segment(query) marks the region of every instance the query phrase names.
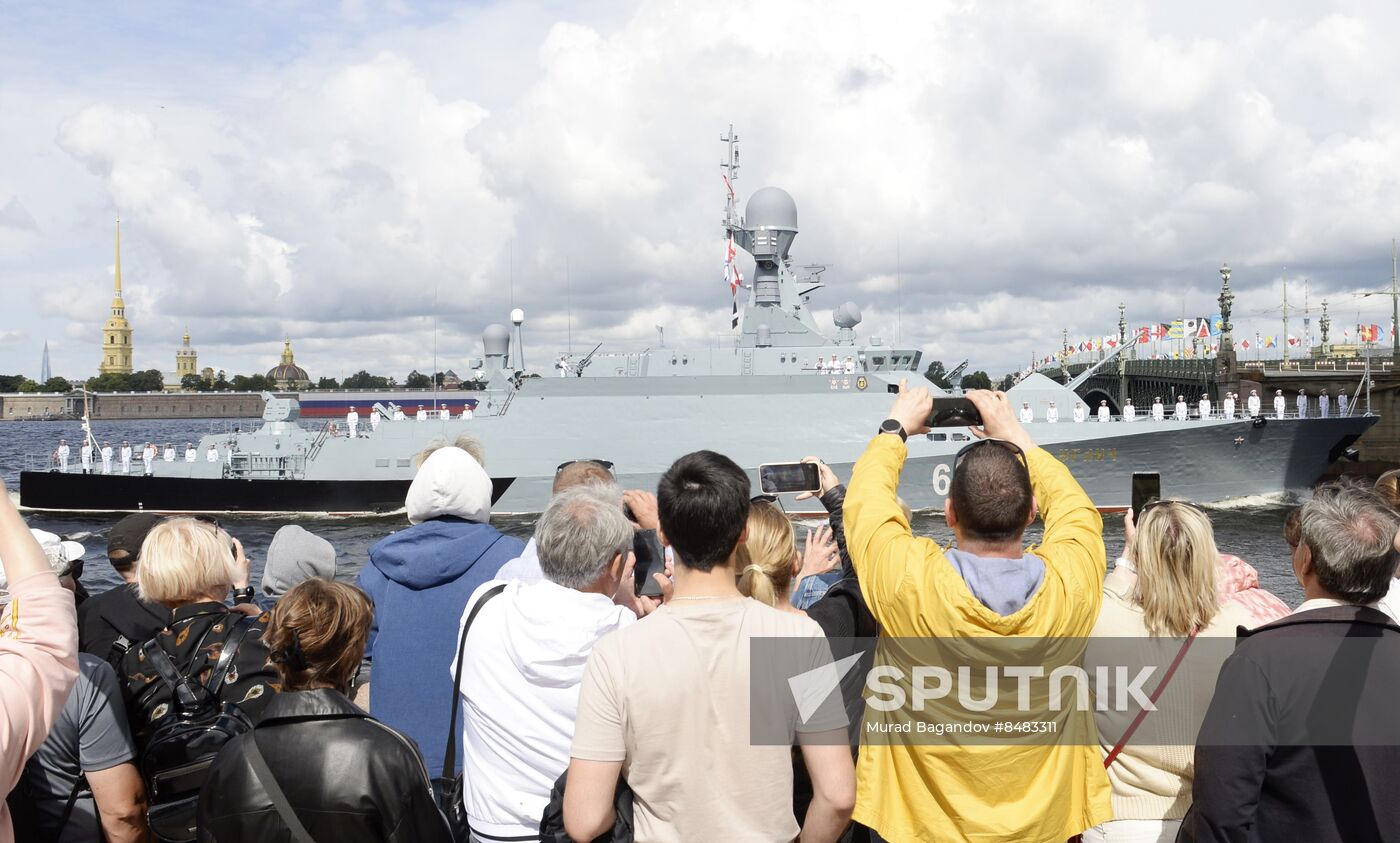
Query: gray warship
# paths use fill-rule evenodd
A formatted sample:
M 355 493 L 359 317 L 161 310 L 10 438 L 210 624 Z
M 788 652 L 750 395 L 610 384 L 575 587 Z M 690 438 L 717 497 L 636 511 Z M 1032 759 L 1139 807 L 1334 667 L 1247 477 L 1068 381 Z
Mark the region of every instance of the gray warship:
M 736 301 L 732 341 L 687 349 L 664 346 L 558 355 L 552 377 L 528 377 L 522 364 L 521 312 L 511 312 L 514 330 L 495 323 L 483 331 L 485 391 L 475 393 L 474 411 L 454 416 L 430 409 L 426 420 L 377 403 L 351 439 L 341 423 L 303 423 L 296 398 L 268 395 L 261 427 L 204 436 L 195 462 L 156 460 L 151 476 L 24 471 L 20 479 L 20 504 L 33 509 L 365 513 L 398 511 L 415 471 L 414 456 L 431 443 L 469 435 L 482 442 L 498 513 L 534 513 L 545 509 L 558 465 L 576 459 L 607 460 L 622 487 L 652 489 L 674 458 L 701 448 L 725 453 L 745 468 L 757 487 L 757 466 L 818 455 L 845 479 L 886 413 L 900 380 L 947 395 L 923 377 L 919 349 L 887 345 L 874 335 L 859 339 L 860 310 L 850 301 L 835 309 L 833 335 L 823 334 L 809 308 L 810 298 L 824 287 L 819 272 L 798 275 L 790 251 L 799 230 L 796 203 L 784 190 L 768 186 L 753 193 L 740 216 L 733 193 L 737 157 L 733 129 L 727 136 L 725 238 L 753 258 L 749 281 L 733 271 L 745 302 Z M 1065 462 L 1101 510 L 1126 508 L 1133 472 L 1158 472 L 1164 496 L 1207 502 L 1305 492 L 1378 418 L 1358 415 L 1328 418 L 1204 418 L 1074 423 L 1071 414 L 1079 399 L 1071 388 L 1034 373 L 1008 391 L 1014 402 L 1031 404 L 1036 419 L 1026 426 L 1037 442 Z M 950 484 L 954 455 L 973 438 L 966 429 L 950 428 L 911 438 L 899 493 L 913 509 L 941 508 Z M 1045 420 L 1052 401 L 1062 419 Z M 215 462 L 203 457 L 211 447 L 219 454 Z

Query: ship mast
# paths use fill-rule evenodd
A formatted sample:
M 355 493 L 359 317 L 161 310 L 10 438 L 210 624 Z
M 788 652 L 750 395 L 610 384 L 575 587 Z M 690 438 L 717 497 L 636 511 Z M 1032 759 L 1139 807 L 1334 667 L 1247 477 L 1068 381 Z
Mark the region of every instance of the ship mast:
M 739 162 L 738 137 L 731 122 L 727 134 L 721 136 L 720 140 L 726 144 L 727 152 L 726 159 L 721 161 L 726 189 L 726 201 L 723 226 L 727 238 L 742 229 L 742 220 L 737 213 L 736 196 L 734 185 L 738 178 Z

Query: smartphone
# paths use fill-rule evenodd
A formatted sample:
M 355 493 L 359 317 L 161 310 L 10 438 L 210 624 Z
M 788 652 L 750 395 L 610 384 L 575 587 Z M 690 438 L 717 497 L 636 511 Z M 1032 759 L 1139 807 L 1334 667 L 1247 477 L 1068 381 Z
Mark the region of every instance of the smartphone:
M 981 426 L 982 422 L 979 411 L 970 399 L 959 397 L 935 397 L 933 401 L 933 410 L 926 424 L 931 428 Z
M 1143 507 L 1151 501 L 1160 498 L 1161 492 L 1160 473 L 1138 473 L 1134 472 L 1132 477 L 1131 505 L 1135 522 L 1140 515 Z
M 759 466 L 760 490 L 765 493 L 774 494 L 820 491 L 820 478 L 817 464 L 795 462 L 793 463 L 777 463 L 763 464 Z
M 634 535 L 633 550 L 636 557 L 634 572 L 636 594 L 653 598 L 662 596 L 661 590 L 653 575 L 659 573 L 665 575 L 665 553 L 654 532 L 640 531 Z

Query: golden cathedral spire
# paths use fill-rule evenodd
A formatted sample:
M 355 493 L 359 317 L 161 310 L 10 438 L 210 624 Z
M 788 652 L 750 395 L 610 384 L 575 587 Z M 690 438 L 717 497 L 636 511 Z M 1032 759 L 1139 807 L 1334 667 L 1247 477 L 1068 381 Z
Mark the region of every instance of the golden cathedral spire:
M 118 216 L 116 230 L 116 245 L 114 277 L 114 293 L 109 316 L 103 327 L 103 357 L 98 369 L 101 374 L 130 374 L 133 370 L 132 328 L 126 318 L 123 298 L 120 257 L 120 220 Z

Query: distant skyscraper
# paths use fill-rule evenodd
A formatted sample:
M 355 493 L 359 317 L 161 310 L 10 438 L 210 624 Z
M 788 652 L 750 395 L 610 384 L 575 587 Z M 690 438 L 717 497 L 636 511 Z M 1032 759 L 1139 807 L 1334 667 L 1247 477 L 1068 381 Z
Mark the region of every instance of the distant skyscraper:
M 40 384 L 45 383 L 52 378 L 50 360 L 50 355 L 48 343 L 45 341 L 43 349 L 40 378 Z

